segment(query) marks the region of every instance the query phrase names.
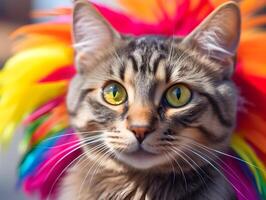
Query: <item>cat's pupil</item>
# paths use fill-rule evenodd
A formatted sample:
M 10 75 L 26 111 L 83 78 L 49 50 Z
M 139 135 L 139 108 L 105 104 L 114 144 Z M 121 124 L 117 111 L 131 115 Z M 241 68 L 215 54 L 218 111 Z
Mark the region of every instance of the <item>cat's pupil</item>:
M 113 86 L 112 90 L 113 94 L 113 97 L 117 97 L 116 96 L 118 92 L 118 88 L 115 86 Z
M 179 100 L 181 96 L 181 92 L 180 88 L 176 88 L 174 91 L 175 95 L 177 98 Z

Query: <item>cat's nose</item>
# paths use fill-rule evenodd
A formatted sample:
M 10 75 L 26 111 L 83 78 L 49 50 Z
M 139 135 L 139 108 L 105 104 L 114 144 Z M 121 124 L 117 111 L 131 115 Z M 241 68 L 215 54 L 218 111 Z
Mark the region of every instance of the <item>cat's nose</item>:
M 132 131 L 139 142 L 140 143 L 142 143 L 146 136 L 152 132 L 153 131 L 152 127 L 148 126 L 138 126 L 134 125 L 136 126 L 131 126 L 128 128 Z

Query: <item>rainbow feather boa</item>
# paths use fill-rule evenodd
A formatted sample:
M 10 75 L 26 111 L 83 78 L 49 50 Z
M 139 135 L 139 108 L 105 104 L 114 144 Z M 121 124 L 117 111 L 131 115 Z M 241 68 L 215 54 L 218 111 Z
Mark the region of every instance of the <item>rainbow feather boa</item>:
M 39 16 L 47 15 L 56 16 L 55 20 L 49 22 L 25 26 L 16 31 L 11 37 L 14 41 L 14 55 L 8 61 L 0 73 L 0 145 L 3 147 L 8 145 L 18 125 L 22 123 L 25 127 L 24 137 L 19 148 L 23 157 L 18 169 L 18 184 L 23 186 L 24 190 L 30 194 L 38 192 L 42 199 L 49 197 L 56 198 L 57 187 L 68 168 L 78 159 L 82 152 L 79 147 L 78 139 L 69 126 L 65 103 L 65 97 L 69 81 L 75 73 L 73 62 L 74 53 L 71 43 L 71 9 L 66 8 L 45 12 L 38 12 Z M 238 124 L 231 142 L 232 151 L 230 155 L 224 155 L 222 163 L 224 170 L 224 174 L 233 185 L 237 193 L 239 200 L 251 200 L 266 199 L 266 105 L 266 58 L 265 54 L 266 48 L 266 31 L 260 27 L 266 23 L 266 14 L 254 14 L 258 9 L 266 6 L 265 0 L 243 0 L 240 4 L 243 22 L 242 27 L 242 35 L 238 55 L 238 63 L 234 79 L 239 88 L 244 104 L 239 105 Z M 116 0 L 123 9 L 120 13 L 109 8 L 96 5 L 105 18 L 120 32 L 138 35 L 145 34 L 186 35 L 204 19 L 215 7 L 224 2 L 224 0 L 170 0 L 166 1 L 160 0 Z

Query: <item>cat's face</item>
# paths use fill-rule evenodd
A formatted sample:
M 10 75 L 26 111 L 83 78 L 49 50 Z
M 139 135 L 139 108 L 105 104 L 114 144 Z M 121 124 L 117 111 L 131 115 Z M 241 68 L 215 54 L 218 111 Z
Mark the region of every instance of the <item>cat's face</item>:
M 121 36 L 113 30 L 91 6 L 82 1 L 78 1 L 75 6 L 74 17 L 74 31 L 77 53 L 76 59 L 79 72 L 73 80 L 70 86 L 68 96 L 68 107 L 73 127 L 80 132 L 80 137 L 84 144 L 84 149 L 92 159 L 97 158 L 97 162 L 103 164 L 108 163 L 141 170 L 150 169 L 189 170 L 213 160 L 213 153 L 207 149 L 223 150 L 227 147 L 235 121 L 237 95 L 233 84 L 230 79 L 234 65 L 234 57 L 239 38 L 239 12 L 235 4 L 230 4 L 222 7 L 213 14 L 186 38 L 182 39 L 165 38 L 156 36 L 130 37 Z

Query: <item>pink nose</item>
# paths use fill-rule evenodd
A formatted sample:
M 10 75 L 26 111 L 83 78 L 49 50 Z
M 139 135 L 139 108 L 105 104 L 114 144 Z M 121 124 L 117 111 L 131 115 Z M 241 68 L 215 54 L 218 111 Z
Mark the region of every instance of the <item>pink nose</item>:
M 139 142 L 140 143 L 142 143 L 146 136 L 152 132 L 152 128 L 149 126 L 133 126 L 135 125 L 131 126 L 130 125 L 129 130 L 131 130 L 135 135 L 135 136 Z

